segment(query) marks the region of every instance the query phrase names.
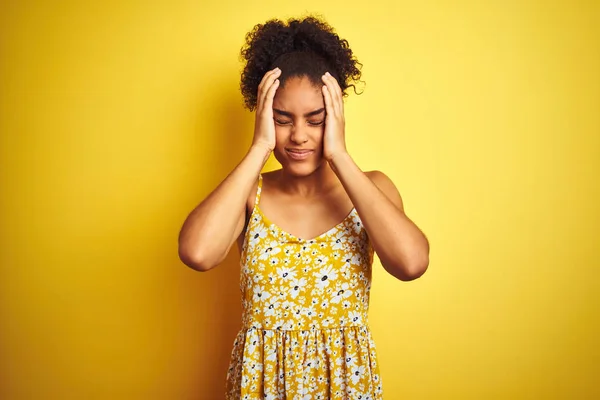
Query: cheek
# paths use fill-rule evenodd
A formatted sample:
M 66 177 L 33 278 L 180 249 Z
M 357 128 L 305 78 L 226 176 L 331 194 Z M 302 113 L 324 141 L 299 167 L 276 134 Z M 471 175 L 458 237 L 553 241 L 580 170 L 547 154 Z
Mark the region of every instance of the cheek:
M 321 144 L 322 144 L 324 135 L 324 126 L 320 126 L 322 127 L 316 128 L 314 129 L 314 133 L 313 137 L 315 142 Z
M 276 146 L 277 145 L 283 145 L 287 143 L 289 136 L 289 127 L 275 125 Z

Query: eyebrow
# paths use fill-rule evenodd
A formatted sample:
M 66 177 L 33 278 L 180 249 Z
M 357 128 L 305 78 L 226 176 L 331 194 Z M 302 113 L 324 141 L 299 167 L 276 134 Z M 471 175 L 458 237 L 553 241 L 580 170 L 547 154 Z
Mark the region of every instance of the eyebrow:
M 304 117 L 308 117 L 315 116 L 324 112 L 326 108 L 321 108 L 304 114 Z M 294 115 L 295 114 L 274 108 L 273 109 L 274 112 L 283 116 L 289 117 L 293 117 Z

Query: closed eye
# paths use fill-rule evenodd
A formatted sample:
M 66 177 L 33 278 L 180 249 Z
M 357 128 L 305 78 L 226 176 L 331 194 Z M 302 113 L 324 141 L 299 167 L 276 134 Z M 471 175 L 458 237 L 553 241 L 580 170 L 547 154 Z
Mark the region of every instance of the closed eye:
M 281 125 L 290 125 L 291 123 L 291 121 L 280 120 L 275 118 L 275 120 L 274 118 L 276 124 Z
M 324 120 L 320 120 L 322 121 L 308 121 L 308 124 L 312 126 L 321 126 L 324 122 Z

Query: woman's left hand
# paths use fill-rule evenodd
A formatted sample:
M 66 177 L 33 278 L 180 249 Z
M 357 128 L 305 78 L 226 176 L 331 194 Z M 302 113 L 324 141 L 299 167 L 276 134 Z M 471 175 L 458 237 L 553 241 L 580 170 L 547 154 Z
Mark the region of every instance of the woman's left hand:
M 347 153 L 345 141 L 345 131 L 344 108 L 342 91 L 337 81 L 332 75 L 327 72 L 322 78 L 325 84 L 322 89 L 324 99 L 326 108 L 326 114 L 323 144 L 323 156 L 330 163 L 336 155 Z

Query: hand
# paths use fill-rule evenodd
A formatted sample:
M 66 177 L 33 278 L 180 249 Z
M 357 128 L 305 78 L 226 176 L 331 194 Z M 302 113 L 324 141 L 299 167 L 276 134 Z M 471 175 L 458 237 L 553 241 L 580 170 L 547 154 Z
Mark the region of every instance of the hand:
M 261 146 L 265 148 L 270 152 L 275 148 L 276 141 L 275 130 L 275 126 L 273 116 L 273 99 L 280 82 L 277 78 L 281 75 L 281 71 L 278 67 L 269 71 L 265 74 L 258 87 L 257 101 L 254 136 L 252 146 Z
M 326 113 L 325 128 L 323 142 L 323 156 L 330 163 L 336 155 L 347 153 L 345 142 L 345 127 L 344 110 L 342 90 L 334 77 L 328 72 L 321 78 L 325 84 L 322 89 L 326 107 Z

